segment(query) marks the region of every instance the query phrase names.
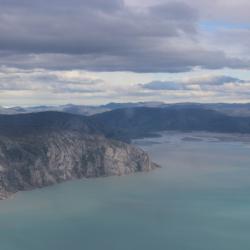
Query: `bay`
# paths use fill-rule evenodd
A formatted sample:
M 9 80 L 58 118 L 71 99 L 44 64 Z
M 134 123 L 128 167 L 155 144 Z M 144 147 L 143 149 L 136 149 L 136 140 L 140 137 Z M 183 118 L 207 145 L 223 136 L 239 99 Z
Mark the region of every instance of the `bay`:
M 20 192 L 8 200 L 0 201 L 0 250 L 76 250 L 81 249 L 98 250 L 102 249 L 113 250 L 220 250 L 250 249 L 250 143 L 246 141 L 227 140 L 219 135 L 215 136 L 207 133 L 164 133 L 162 137 L 137 140 L 133 143 L 141 147 L 149 153 L 153 161 L 161 165 L 160 169 L 147 173 L 139 173 L 131 176 L 113 177 L 72 181 L 54 186 L 27 192 Z

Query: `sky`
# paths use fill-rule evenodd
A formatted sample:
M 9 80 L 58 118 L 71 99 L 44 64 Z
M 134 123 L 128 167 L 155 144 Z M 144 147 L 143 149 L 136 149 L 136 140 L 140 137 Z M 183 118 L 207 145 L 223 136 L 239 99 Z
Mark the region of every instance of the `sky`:
M 0 106 L 23 106 L 73 104 L 96 105 L 113 102 L 162 101 L 167 103 L 186 102 L 250 102 L 250 0 L 183 0 L 179 1 L 163 0 L 19 0 L 0 0 Z

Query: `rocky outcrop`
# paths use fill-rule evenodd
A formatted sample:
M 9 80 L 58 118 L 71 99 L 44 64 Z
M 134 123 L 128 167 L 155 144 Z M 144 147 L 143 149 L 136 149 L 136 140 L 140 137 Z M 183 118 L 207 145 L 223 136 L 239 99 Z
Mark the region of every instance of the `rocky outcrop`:
M 72 179 L 118 175 L 125 175 L 141 171 L 149 171 L 158 166 L 151 162 L 147 154 L 141 150 L 125 143 L 108 139 L 100 135 L 93 135 L 65 129 L 65 130 L 43 132 L 29 135 L 14 137 L 0 136 L 0 199 L 5 198 L 14 193 L 21 190 L 27 190 L 50 185 Z

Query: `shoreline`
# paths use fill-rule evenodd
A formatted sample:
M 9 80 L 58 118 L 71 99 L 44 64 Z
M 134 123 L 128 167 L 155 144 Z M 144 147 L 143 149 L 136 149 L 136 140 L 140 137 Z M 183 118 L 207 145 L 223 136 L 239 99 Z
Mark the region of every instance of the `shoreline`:
M 180 140 L 185 142 L 201 142 L 205 140 L 212 142 L 239 142 L 243 143 L 250 144 L 250 134 L 236 133 L 220 133 L 216 132 L 198 131 L 179 131 L 173 130 L 175 131 L 165 131 L 159 132 L 158 131 L 157 136 L 152 136 L 135 139 L 132 140 L 132 144 L 138 145 L 138 142 L 140 145 L 140 142 L 145 141 L 145 144 L 157 144 L 161 143 L 157 140 L 155 141 L 152 139 L 157 139 L 168 136 L 180 136 Z

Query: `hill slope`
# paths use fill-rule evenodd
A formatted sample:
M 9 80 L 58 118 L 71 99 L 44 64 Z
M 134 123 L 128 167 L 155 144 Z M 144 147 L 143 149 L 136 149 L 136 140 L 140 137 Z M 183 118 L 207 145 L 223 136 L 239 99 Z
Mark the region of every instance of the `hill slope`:
M 89 118 L 91 120 L 97 125 L 97 129 L 101 131 L 108 136 L 127 141 L 130 139 L 151 135 L 153 133 L 165 130 L 196 131 L 204 131 L 228 133 L 250 133 L 250 118 L 246 117 L 232 117 L 212 110 L 208 110 L 201 108 L 177 108 L 173 107 L 169 108 L 148 108 L 143 107 L 137 108 L 119 109 L 95 115 Z
M 78 178 L 128 174 L 140 171 L 148 171 L 153 169 L 157 166 L 150 162 L 148 155 L 143 151 L 125 143 L 112 140 L 106 138 L 92 128 L 90 122 L 83 117 L 63 113 L 51 112 L 46 112 L 26 115 L 16 115 L 12 116 L 4 115 L 0 115 L 0 198 L 8 197 L 11 194 L 21 190 L 27 190 L 54 184 L 67 180 Z

